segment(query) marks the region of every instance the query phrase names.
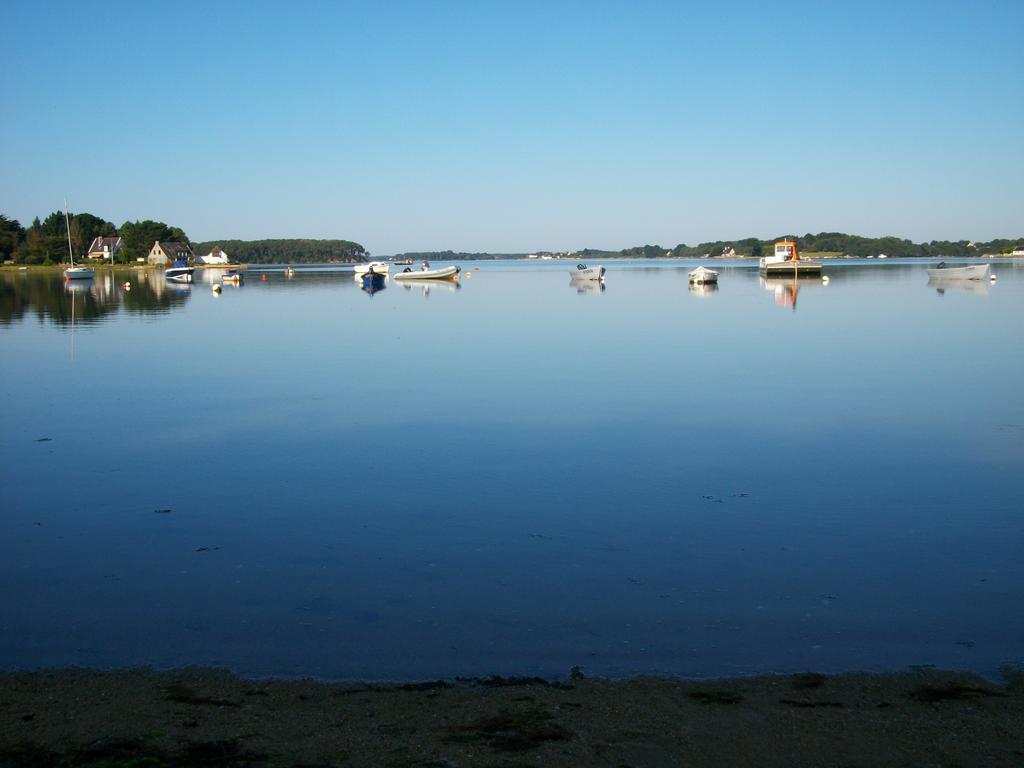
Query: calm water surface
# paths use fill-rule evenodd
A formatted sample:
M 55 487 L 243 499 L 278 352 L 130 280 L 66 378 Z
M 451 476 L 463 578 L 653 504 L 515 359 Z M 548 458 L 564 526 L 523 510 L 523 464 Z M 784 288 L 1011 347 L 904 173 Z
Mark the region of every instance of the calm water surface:
M 563 675 L 575 664 L 594 674 L 664 673 L 697 676 L 804 670 L 897 669 L 922 663 L 994 673 L 1001 664 L 1024 662 L 1024 343 L 1024 265 L 995 262 L 996 284 L 928 286 L 924 263 L 827 264 L 831 282 L 765 284 L 750 265 L 722 264 L 719 290 L 695 293 L 686 283 L 694 262 L 610 262 L 606 290 L 570 286 L 566 263 L 476 263 L 458 288 L 389 285 L 371 297 L 341 270 L 269 271 L 215 297 L 204 282 L 182 290 L 130 271 L 67 289 L 56 276 L 0 275 L 0 667 L 215 664 L 249 674 L 385 679 L 491 674 Z

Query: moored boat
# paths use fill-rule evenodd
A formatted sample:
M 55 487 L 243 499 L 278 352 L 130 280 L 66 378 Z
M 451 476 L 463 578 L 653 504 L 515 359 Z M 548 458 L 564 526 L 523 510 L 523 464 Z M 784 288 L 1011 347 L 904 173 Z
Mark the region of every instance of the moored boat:
M 66 229 L 68 241 L 68 247 L 71 266 L 63 271 L 66 280 L 87 279 L 92 279 L 95 274 L 93 269 L 85 267 L 76 267 L 74 264 L 73 251 L 71 241 L 69 219 L 67 209 L 67 204 L 65 199 L 65 211 Z
M 719 273 L 703 266 L 700 266 L 688 273 L 690 283 L 698 284 L 717 283 Z
M 957 266 L 948 266 L 945 262 L 941 262 L 933 268 L 929 268 L 927 272 L 930 280 L 984 280 L 988 273 L 990 264 L 981 264 Z
M 170 267 L 164 270 L 165 280 L 183 283 L 191 283 L 193 279 L 194 268 L 188 265 L 188 262 L 184 260 L 175 260 Z
M 378 274 L 387 274 L 389 270 L 389 266 L 387 262 L 377 261 L 364 264 L 356 264 L 354 267 L 354 271 L 356 275 L 361 275 L 371 270 Z
M 777 241 L 774 247 L 774 255 L 760 258 L 760 272 L 766 276 L 820 276 L 822 268 L 820 263 L 800 258 L 795 241 Z
M 73 266 L 64 270 L 64 275 L 67 280 L 86 279 L 90 279 L 94 278 L 95 274 L 94 270 L 86 267 L 73 267 Z
M 361 284 L 362 289 L 371 295 L 385 288 L 386 282 L 386 276 L 382 273 L 378 273 L 374 271 L 369 271 L 357 277 Z
M 570 275 L 573 280 L 604 280 L 606 269 L 602 266 L 592 268 L 582 263 L 578 263 L 575 269 L 570 270 Z
M 419 280 L 458 279 L 457 276 L 461 270 L 460 266 L 451 265 L 447 267 L 437 268 L 426 268 L 419 270 L 413 270 L 408 267 L 402 271 L 395 274 L 394 278 L 397 280 Z
M 242 274 L 236 270 L 229 270 L 222 275 L 222 281 L 226 282 L 230 282 L 239 283 L 243 280 Z

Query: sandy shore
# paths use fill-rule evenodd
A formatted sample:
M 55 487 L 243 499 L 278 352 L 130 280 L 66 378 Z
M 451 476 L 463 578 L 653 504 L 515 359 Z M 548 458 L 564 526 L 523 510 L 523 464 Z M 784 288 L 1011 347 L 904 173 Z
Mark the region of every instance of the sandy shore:
M 398 685 L 330 684 L 311 681 L 248 681 L 218 670 L 189 669 L 172 672 L 64 670 L 0 675 L 0 766 L 89 766 L 149 768 L 174 765 L 229 766 L 594 766 L 645 768 L 690 766 L 1024 766 L 1024 675 L 1012 675 L 1000 686 L 971 675 L 931 671 L 884 675 L 853 674 L 829 677 L 814 674 L 698 682 L 646 678 L 617 682 L 583 678 L 551 683 L 536 679 L 498 678 Z

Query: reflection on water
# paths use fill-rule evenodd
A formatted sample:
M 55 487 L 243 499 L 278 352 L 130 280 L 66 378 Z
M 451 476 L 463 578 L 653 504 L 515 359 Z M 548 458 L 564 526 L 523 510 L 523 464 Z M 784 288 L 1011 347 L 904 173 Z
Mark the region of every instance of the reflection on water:
M 570 286 L 574 289 L 577 294 L 598 294 L 603 293 L 606 289 L 606 285 L 604 281 L 592 280 L 578 280 L 570 279 Z
M 796 312 L 799 289 L 823 285 L 822 277 L 801 277 L 769 278 L 761 276 L 760 280 L 762 287 L 774 294 L 775 305 L 789 307 Z
M 934 278 L 929 278 L 927 285 L 936 290 L 937 295 L 942 295 L 949 290 L 978 295 L 987 295 L 989 291 L 989 280 L 965 280 Z
M 688 289 L 691 294 L 698 297 L 703 298 L 709 297 L 718 292 L 719 288 L 717 282 L 709 283 L 697 283 L 693 282 L 688 284 Z
M 170 289 L 155 271 L 125 270 L 74 286 L 53 275 L 2 274 L 0 340 L 5 372 L 0 424 L 0 667 L 213 664 L 249 673 L 383 679 L 500 673 L 562 675 L 575 664 L 594 674 L 668 673 L 703 676 L 816 669 L 824 672 L 930 663 L 989 672 L 1021 658 L 1024 529 L 1020 512 L 1024 489 L 1024 350 L 992 329 L 1017 327 L 1024 299 L 1024 270 L 1005 265 L 983 299 L 952 285 L 938 301 L 922 264 L 828 264 L 830 282 L 759 279 L 756 262 L 715 262 L 721 291 L 690 292 L 687 275 L 699 260 L 657 263 L 607 262 L 609 291 L 596 283 L 565 290 L 565 264 L 487 263 L 461 283 L 395 285 L 367 299 L 347 269 L 248 270 L 246 284 L 212 294 L 222 272 L 197 271 L 197 288 Z
M 26 313 L 32 313 L 40 320 L 46 319 L 59 325 L 66 325 L 71 322 L 72 296 L 77 296 L 76 322 L 87 324 L 103 321 L 123 308 L 125 312 L 137 314 L 164 314 L 188 300 L 188 286 L 169 284 L 161 277 L 150 272 L 133 270 L 102 273 L 93 279 L 65 281 L 59 274 L 31 272 L 23 273 L 4 273 L 0 279 L 0 324 L 7 325 L 21 320 Z
M 412 292 L 420 292 L 425 297 L 429 297 L 432 291 L 437 292 L 441 292 L 454 293 L 461 289 L 461 281 L 425 279 L 423 280 L 403 281 L 399 281 L 407 293 Z

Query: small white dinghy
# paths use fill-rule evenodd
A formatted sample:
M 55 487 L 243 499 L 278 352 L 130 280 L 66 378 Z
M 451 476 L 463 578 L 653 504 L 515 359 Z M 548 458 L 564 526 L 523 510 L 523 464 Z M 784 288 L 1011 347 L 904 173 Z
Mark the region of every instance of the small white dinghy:
M 571 278 L 574 280 L 603 280 L 605 273 L 605 267 L 602 266 L 590 268 L 585 264 L 579 263 L 576 268 L 570 271 Z
M 984 280 L 988 273 L 990 264 L 981 264 L 962 266 L 948 266 L 944 262 L 940 262 L 935 268 L 931 268 L 927 270 L 928 275 L 930 280 Z
M 702 266 L 700 266 L 688 273 L 689 282 L 700 285 L 706 284 L 717 283 L 718 276 L 718 272 Z
M 461 269 L 459 266 L 451 266 L 433 269 L 427 268 L 419 270 L 413 270 L 407 267 L 406 269 L 393 275 L 395 280 L 431 280 L 446 279 L 455 280 Z
M 354 271 L 357 276 L 368 272 L 371 268 L 377 274 L 388 274 L 389 270 L 389 265 L 387 262 L 377 261 L 366 263 L 367 264 L 356 264 L 354 267 Z

